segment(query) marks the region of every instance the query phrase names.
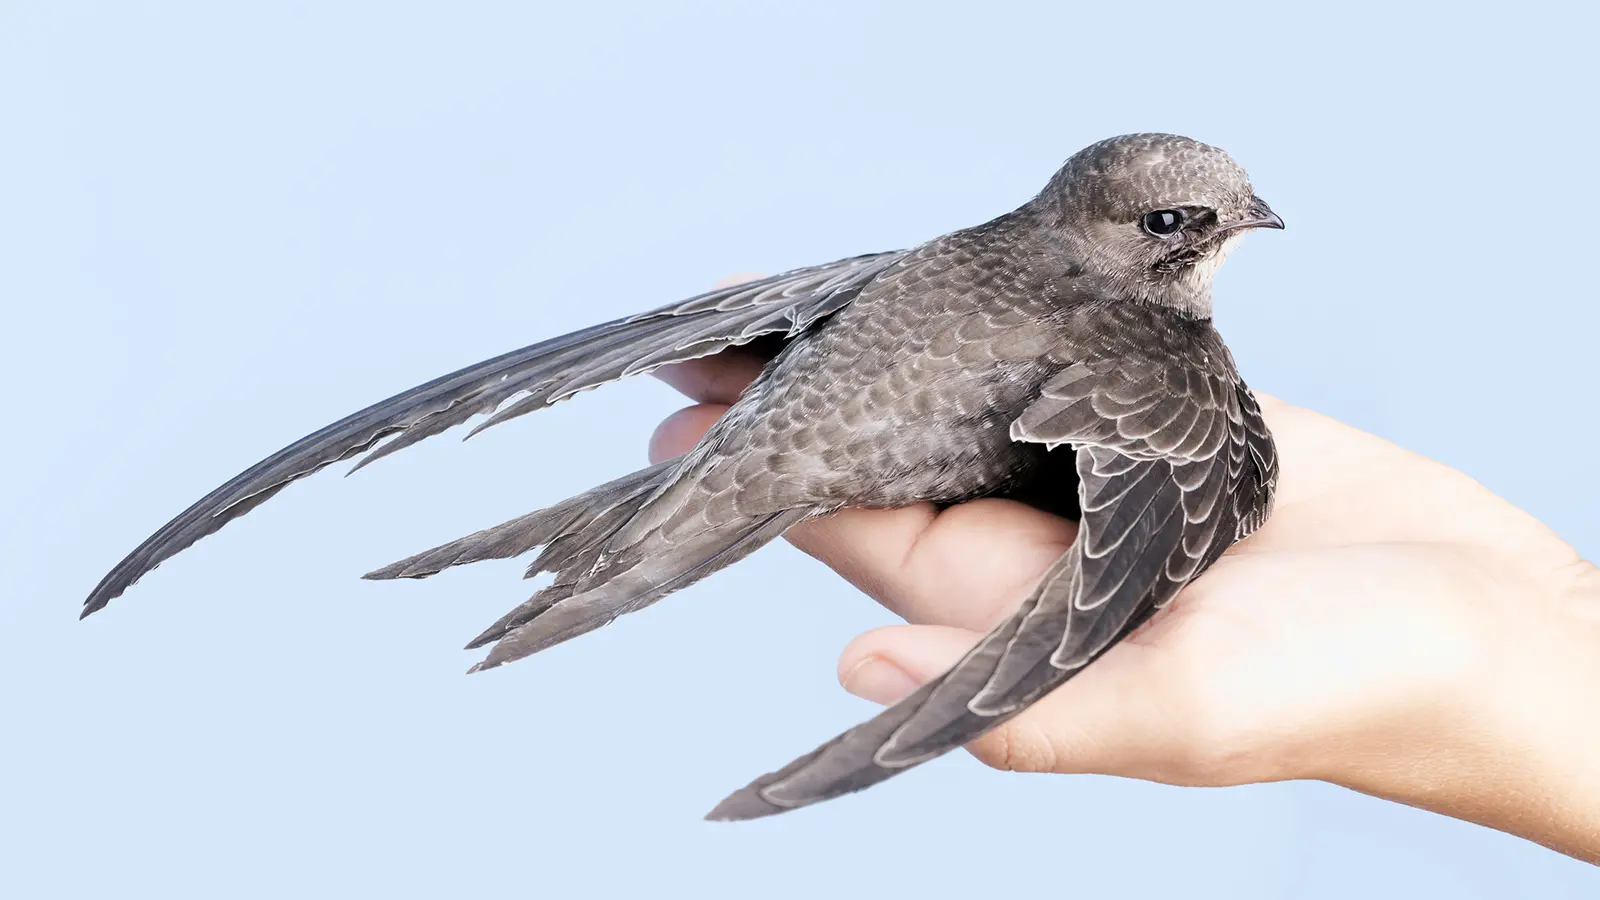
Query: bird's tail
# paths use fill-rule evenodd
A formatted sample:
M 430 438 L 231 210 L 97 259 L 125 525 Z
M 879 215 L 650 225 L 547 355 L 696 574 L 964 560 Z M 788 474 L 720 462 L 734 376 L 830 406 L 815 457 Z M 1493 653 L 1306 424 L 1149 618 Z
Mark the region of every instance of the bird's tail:
M 558 571 L 588 544 L 604 540 L 645 503 L 670 477 L 679 461 L 674 459 L 634 472 L 559 503 L 422 552 L 363 575 L 368 580 L 428 577 L 454 566 L 486 560 L 512 558 L 538 547 L 545 548 L 529 567 L 525 577 L 532 577 L 544 571 Z
M 763 516 L 742 517 L 669 538 L 654 528 L 621 547 L 613 539 L 675 474 L 677 461 L 669 461 L 615 480 L 570 499 L 413 556 L 362 576 L 368 579 L 423 578 L 455 565 L 516 556 L 538 547 L 544 548 L 527 569 L 527 577 L 554 571 L 555 579 L 466 645 L 471 649 L 495 643 L 488 657 L 471 670 L 495 667 L 592 631 L 622 615 L 644 607 L 752 553 L 810 514 L 810 510 L 791 510 Z

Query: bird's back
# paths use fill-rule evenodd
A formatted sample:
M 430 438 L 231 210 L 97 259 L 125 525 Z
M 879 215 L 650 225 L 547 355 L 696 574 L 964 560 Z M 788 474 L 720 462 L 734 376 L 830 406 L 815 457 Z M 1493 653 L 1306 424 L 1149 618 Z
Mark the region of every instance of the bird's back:
M 1043 450 L 1011 441 L 1007 429 L 1048 377 L 1072 362 L 1077 336 L 1098 296 L 1023 211 L 930 241 L 887 268 L 852 303 L 787 348 L 731 415 L 723 451 L 742 460 L 749 483 L 759 483 L 769 505 L 896 506 L 927 500 L 947 503 L 1010 490 L 1038 469 Z

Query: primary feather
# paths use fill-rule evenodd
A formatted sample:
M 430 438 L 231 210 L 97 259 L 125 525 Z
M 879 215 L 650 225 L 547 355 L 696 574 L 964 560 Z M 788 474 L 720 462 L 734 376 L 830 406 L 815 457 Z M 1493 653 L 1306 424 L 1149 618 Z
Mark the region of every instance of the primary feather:
M 766 334 L 794 334 L 836 310 L 898 254 L 883 253 L 836 261 L 702 294 L 694 298 L 526 347 L 445 375 L 348 416 L 271 455 L 196 502 L 146 540 L 107 574 L 85 600 L 82 616 L 98 611 L 162 562 L 259 505 L 289 484 L 330 464 L 364 453 L 386 438 L 394 438 L 362 459 L 360 466 L 495 408 L 520 393 L 529 396 L 494 419 L 495 423 L 563 400 L 581 391 L 674 362 L 706 356 Z
M 474 670 L 495 667 L 598 628 L 740 560 L 800 521 L 848 507 L 891 507 L 1001 495 L 1082 513 L 1078 536 L 1023 605 L 946 673 L 881 714 L 729 797 L 711 817 L 748 818 L 792 809 L 868 786 L 948 751 L 1005 721 L 1108 651 L 1269 516 L 1277 470 L 1276 452 L 1258 406 L 1210 321 L 1212 275 L 1243 229 L 1282 226 L 1226 153 L 1171 135 L 1131 135 L 1099 143 L 1075 155 L 1037 197 L 1012 212 L 904 251 L 851 258 L 728 288 L 524 348 L 429 382 L 330 425 L 268 458 L 198 501 L 128 555 L 89 595 L 83 614 L 98 610 L 156 565 L 324 465 L 367 452 L 361 465 L 484 413 L 480 430 L 607 382 L 772 335 L 783 348 L 688 454 L 374 571 L 373 579 L 428 577 L 452 566 L 538 551 L 527 574 L 554 573 L 551 581 L 468 643 L 490 649 Z M 1183 227 L 1153 231 L 1140 225 L 1153 210 Z

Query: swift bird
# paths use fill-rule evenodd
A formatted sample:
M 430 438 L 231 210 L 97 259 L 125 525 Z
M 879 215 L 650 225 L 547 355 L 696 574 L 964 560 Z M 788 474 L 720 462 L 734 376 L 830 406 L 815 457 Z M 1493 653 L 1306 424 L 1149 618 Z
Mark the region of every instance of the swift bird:
M 1254 193 L 1244 170 L 1217 148 L 1180 136 L 1137 133 L 1095 143 L 1071 157 L 1038 195 L 1010 213 L 904 251 L 871 254 L 779 274 L 545 341 L 460 370 L 364 409 L 277 452 L 195 503 L 134 550 L 89 595 L 82 614 L 96 612 L 155 566 L 319 468 L 370 450 L 358 467 L 484 412 L 483 429 L 614 380 L 772 335 L 783 348 L 691 451 L 556 504 L 380 569 L 366 578 L 423 578 L 451 566 L 541 549 L 528 573 L 554 572 L 554 580 L 467 645 L 494 647 L 473 670 L 498 666 L 590 631 L 732 564 L 801 521 L 843 509 L 1072 492 L 1081 516 L 1079 534 L 1021 607 L 945 674 L 870 720 L 725 799 L 709 817 L 739 819 L 768 815 L 859 790 L 976 738 L 1076 674 L 1164 605 L 1270 513 L 1278 468 L 1274 442 L 1211 319 L 1213 275 L 1246 230 L 1284 224 Z

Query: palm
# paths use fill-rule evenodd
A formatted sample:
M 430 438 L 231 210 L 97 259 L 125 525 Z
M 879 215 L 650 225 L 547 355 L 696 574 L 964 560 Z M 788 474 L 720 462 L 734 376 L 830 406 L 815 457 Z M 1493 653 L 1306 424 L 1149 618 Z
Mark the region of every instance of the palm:
M 1461 614 L 1460 604 L 1515 602 L 1552 593 L 1547 587 L 1577 555 L 1543 526 L 1454 471 L 1314 413 L 1269 400 L 1265 409 L 1282 451 L 1283 473 L 1275 516 L 1261 531 L 1231 551 L 1168 610 L 1030 713 L 1019 725 L 1034 758 L 1018 758 L 1017 740 L 978 749 L 985 761 L 1019 768 L 1090 769 L 1184 783 L 1222 783 L 1275 777 L 1268 748 L 1319 740 L 1330 727 L 1346 732 L 1424 707 L 1447 680 L 1460 678 L 1491 635 L 1464 632 L 1491 617 Z M 992 558 L 996 518 L 1003 516 L 1042 539 L 1033 577 L 1041 572 L 1051 544 L 1069 538 L 1071 527 L 1018 505 L 994 501 L 983 513 L 946 512 L 940 545 L 975 549 L 937 562 L 922 552 L 927 585 L 961 580 L 955 569 L 986 569 L 975 557 Z M 968 605 L 977 585 L 963 584 L 930 605 L 888 596 L 891 605 L 949 610 L 958 605 L 982 613 L 943 616 L 943 623 L 984 629 L 1004 616 L 1023 589 L 987 593 L 983 604 Z M 1096 734 L 1095 716 L 1083 713 L 1107 702 L 1145 710 L 1141 722 L 1119 715 L 1119 736 Z
M 1455 471 L 1310 411 L 1263 398 L 1264 411 L 1281 448 L 1282 472 L 1275 515 L 1258 533 L 1233 549 L 1162 614 L 1010 725 L 971 747 L 990 765 L 1029 770 L 1098 771 L 1184 783 L 1223 783 L 1279 777 L 1276 760 L 1335 726 L 1346 733 L 1422 706 L 1433 688 L 1462 675 L 1483 635 L 1466 633 L 1486 616 L 1460 614 L 1462 603 L 1499 603 L 1552 594 L 1548 587 L 1578 556 L 1543 526 Z M 840 675 L 852 689 L 884 702 L 941 672 L 983 633 L 1013 610 L 1075 535 L 1072 523 L 1015 502 L 990 498 L 939 511 L 927 506 L 893 510 L 851 510 L 792 529 L 790 539 L 912 624 L 863 634 L 843 654 Z M 685 451 L 759 369 L 761 360 L 725 354 L 664 371 L 663 377 L 701 402 L 664 422 L 651 449 L 659 457 Z

